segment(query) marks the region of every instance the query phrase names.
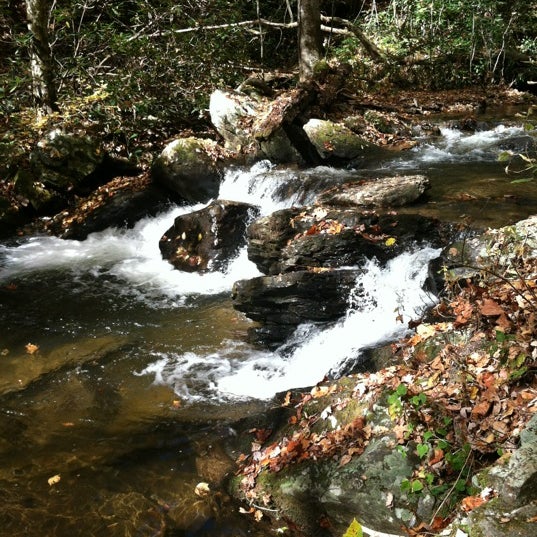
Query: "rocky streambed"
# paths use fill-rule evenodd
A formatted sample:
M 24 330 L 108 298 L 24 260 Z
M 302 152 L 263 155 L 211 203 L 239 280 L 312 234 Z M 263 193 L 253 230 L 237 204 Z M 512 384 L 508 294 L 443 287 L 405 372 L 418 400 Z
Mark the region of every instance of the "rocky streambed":
M 192 137 L 173 142 L 155 162 L 151 175 L 107 183 L 43 225 L 61 238 L 39 235 L 12 240 L 0 249 L 3 335 L 3 481 L 11 496 L 1 517 L 14 536 L 39 523 L 56 535 L 67 535 L 86 511 L 88 528 L 130 534 L 162 535 L 177 531 L 200 535 L 297 533 L 340 536 L 354 517 L 377 532 L 432 531 L 434 524 L 448 523 L 464 498 L 475 498 L 490 488 L 475 512 L 470 508 L 449 531 L 499 535 L 532 530 L 533 509 L 531 452 L 534 393 L 534 331 L 530 308 L 512 303 L 532 303 L 535 221 L 483 236 L 483 227 L 500 228 L 530 215 L 537 203 L 531 183 L 514 189 L 495 160 L 502 147 L 522 148 L 532 140 L 519 125 L 497 125 L 470 133 L 443 124 L 433 137 L 416 138 L 404 153 L 392 153 L 368 139 L 362 122 L 306 122 L 300 113 L 283 113 L 298 103 L 291 93 L 263 112 L 244 105 L 244 95 L 219 95 L 240 103 L 249 119 L 229 107 L 221 134 L 228 148 Z M 448 275 L 448 283 L 474 292 L 433 318 L 427 316 Z M 497 275 L 513 277 L 520 293 L 488 292 L 492 264 Z M 244 145 L 236 126 L 255 126 L 245 134 L 255 147 L 238 157 L 235 151 Z M 512 455 L 478 478 L 476 473 L 495 460 L 499 449 Z M 459 428 L 469 422 L 465 443 L 443 421 Z M 296 148 L 298 127 L 308 135 L 309 145 Z M 470 386 L 459 384 L 462 365 L 473 380 Z M 320 166 L 302 168 L 315 149 Z M 463 488 L 445 513 L 452 486 Z M 296 161 L 279 167 L 261 157 Z M 240 514 L 228 493 L 245 503 Z M 66 184 L 62 196 L 77 191 L 83 188 Z M 416 339 L 389 347 L 405 335 Z M 452 478 L 464 470 L 464 486 Z M 342 380 L 318 384 L 327 375 Z

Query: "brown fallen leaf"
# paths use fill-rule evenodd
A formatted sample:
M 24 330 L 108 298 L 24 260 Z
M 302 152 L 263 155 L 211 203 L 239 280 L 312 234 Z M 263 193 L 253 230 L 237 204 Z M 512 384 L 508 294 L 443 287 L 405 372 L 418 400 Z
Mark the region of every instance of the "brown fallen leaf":
M 32 355 L 36 353 L 39 349 L 39 346 L 31 343 L 29 343 L 25 346 L 26 352 L 26 353 Z
M 469 496 L 463 499 L 461 503 L 461 509 L 466 512 L 472 511 L 486 502 L 479 494 L 475 496 Z
M 473 418 L 478 417 L 483 417 L 489 412 L 491 404 L 490 401 L 485 401 L 480 402 L 474 406 L 471 412 L 471 415 Z
M 485 316 L 496 316 L 501 315 L 505 313 L 503 309 L 497 302 L 492 299 L 488 298 L 484 298 L 482 304 L 480 308 L 480 313 Z

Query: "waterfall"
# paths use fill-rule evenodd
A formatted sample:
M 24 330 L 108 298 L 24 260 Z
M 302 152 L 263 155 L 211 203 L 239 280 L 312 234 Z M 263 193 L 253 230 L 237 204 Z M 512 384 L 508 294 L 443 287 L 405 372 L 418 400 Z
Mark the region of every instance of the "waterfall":
M 157 355 L 152 363 L 138 374 L 154 375 L 155 382 L 172 386 L 178 395 L 192 399 L 193 395 L 192 386 L 196 386 L 196 391 L 210 397 L 213 401 L 252 397 L 266 399 L 281 391 L 293 388 L 315 385 L 328 373 L 337 375 L 345 364 L 359 362 L 363 349 L 405 335 L 408 321 L 419 318 L 425 310 L 435 303 L 435 297 L 422 289 L 428 274 L 428 263 L 439 255 L 439 249 L 425 248 L 414 252 L 407 252 L 394 259 L 385 267 L 380 267 L 376 261 L 370 261 L 356 281 L 356 288 L 360 289 L 360 300 L 349 300 L 349 308 L 346 317 L 332 327 L 323 329 L 312 325 L 301 325 L 292 337 L 292 342 L 273 352 L 255 350 L 246 345 L 233 345 L 230 341 L 222 352 L 206 354 L 187 353 L 183 354 L 166 353 Z M 291 345 L 292 352 L 285 351 Z
M 91 234 L 84 242 L 41 236 L 20 239 L 18 246 L 0 245 L 0 289 L 24 288 L 25 297 L 45 297 L 31 307 L 20 303 L 20 313 L 13 313 L 14 306 L 0 306 L 0 314 L 16 321 L 7 327 L 14 342 L 18 328 L 26 339 L 25 326 L 46 326 L 43 331 L 61 335 L 68 330 L 73 338 L 117 329 L 146 345 L 136 357 L 135 372 L 158 384 L 169 384 L 184 400 L 224 400 L 253 397 L 265 399 L 282 390 L 314 384 L 328 374 L 337 375 L 350 364 L 361 360 L 365 349 L 405 334 L 409 320 L 419 318 L 435 299 L 423 290 L 429 262 L 440 253 L 430 248 L 407 252 L 381 267 L 372 259 L 357 279 L 356 286 L 361 292 L 350 296 L 347 315 L 329 328 L 302 324 L 281 348 L 270 352 L 257 349 L 245 342 L 243 336 L 224 339 L 217 333 L 208 345 L 186 345 L 180 349 L 173 348 L 177 339 L 174 334 L 161 346 L 160 324 L 168 311 L 171 319 L 166 325 L 173 325 L 178 314 L 185 324 L 199 307 L 197 300 L 227 300 L 234 281 L 259 275 L 258 268 L 248 260 L 245 247 L 223 272 L 201 274 L 179 272 L 161 257 L 158 241 L 177 216 L 204 208 L 203 203 L 186 207 L 175 207 L 155 217 L 142 219 L 131 229 L 111 228 Z M 336 170 L 324 167 L 309 170 L 283 169 L 265 161 L 248 168 L 232 168 L 227 171 L 220 190 L 219 198 L 250 203 L 259 207 L 262 215 L 290 206 L 310 203 L 318 187 L 363 177 L 364 170 Z M 414 150 L 393 157 L 386 167 L 406 172 L 408 168 L 424 169 L 435 163 L 444 182 L 456 180 L 446 175 L 447 167 L 462 161 L 494 162 L 502 141 L 517 143 L 524 136 L 522 127 L 497 127 L 488 131 L 466 134 L 445 127 L 440 138 L 425 140 Z M 77 318 L 81 295 L 93 310 Z M 120 311 L 122 320 L 116 323 L 117 305 L 120 301 L 129 305 Z M 92 315 L 103 318 L 94 331 L 89 324 Z M 109 312 L 103 311 L 103 303 L 113 305 Z M 58 315 L 52 322 L 48 308 Z M 24 315 L 35 315 L 28 324 Z M 106 300 L 90 301 L 105 294 Z M 144 322 L 152 328 L 144 333 Z M 136 322 L 131 317 L 138 308 Z M 85 287 L 76 289 L 82 280 Z M 86 293 L 89 284 L 93 293 Z

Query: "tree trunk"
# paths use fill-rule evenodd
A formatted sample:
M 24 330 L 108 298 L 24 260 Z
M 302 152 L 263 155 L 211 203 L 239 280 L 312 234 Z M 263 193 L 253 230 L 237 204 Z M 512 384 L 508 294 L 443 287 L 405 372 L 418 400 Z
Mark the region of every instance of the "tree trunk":
M 322 56 L 321 20 L 320 13 L 320 0 L 298 0 L 298 34 L 299 56 L 299 77 L 301 82 L 307 81 L 313 77 L 315 65 L 319 62 Z
M 32 88 L 36 107 L 46 114 L 58 110 L 55 72 L 53 59 L 49 41 L 48 28 L 48 18 L 50 6 L 50 0 L 26 0 L 26 9 L 29 29 L 32 34 L 32 41 L 30 53 L 30 58 L 32 82 Z

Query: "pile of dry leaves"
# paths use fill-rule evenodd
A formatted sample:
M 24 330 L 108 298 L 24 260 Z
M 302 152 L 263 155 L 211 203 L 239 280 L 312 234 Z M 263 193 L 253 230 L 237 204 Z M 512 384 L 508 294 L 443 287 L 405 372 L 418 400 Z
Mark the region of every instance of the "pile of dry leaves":
M 288 393 L 283 403 L 291 412 L 285 433 L 274 440 L 270 430 L 252 429 L 254 437 L 250 453 L 239 458 L 241 486 L 246 498 L 252 502 L 257 500 L 256 480 L 261 472 L 277 472 L 289 465 L 307 461 L 331 458 L 344 465 L 365 449 L 373 434 L 365 416 L 375 403 L 386 398 L 395 436 L 394 447 L 412 451 L 422 462 L 406 485 L 410 492 L 420 492 L 424 487 L 452 497 L 425 530 L 434 532 L 445 526 L 458 507 L 469 511 L 489 499 L 468 486 L 474 472 L 516 448 L 520 433 L 537 409 L 537 285 L 534 272 L 535 260 L 521 259 L 512 275 L 482 274 L 457 284 L 436 308 L 436 322 L 419 324 L 413 336 L 392 345 L 393 354 L 399 357 L 398 364 L 376 372 L 356 375 L 343 382 L 321 383 L 309 393 Z M 338 423 L 333 428 L 315 427 L 351 404 L 356 406 L 348 423 Z M 456 486 L 458 494 L 452 494 Z

